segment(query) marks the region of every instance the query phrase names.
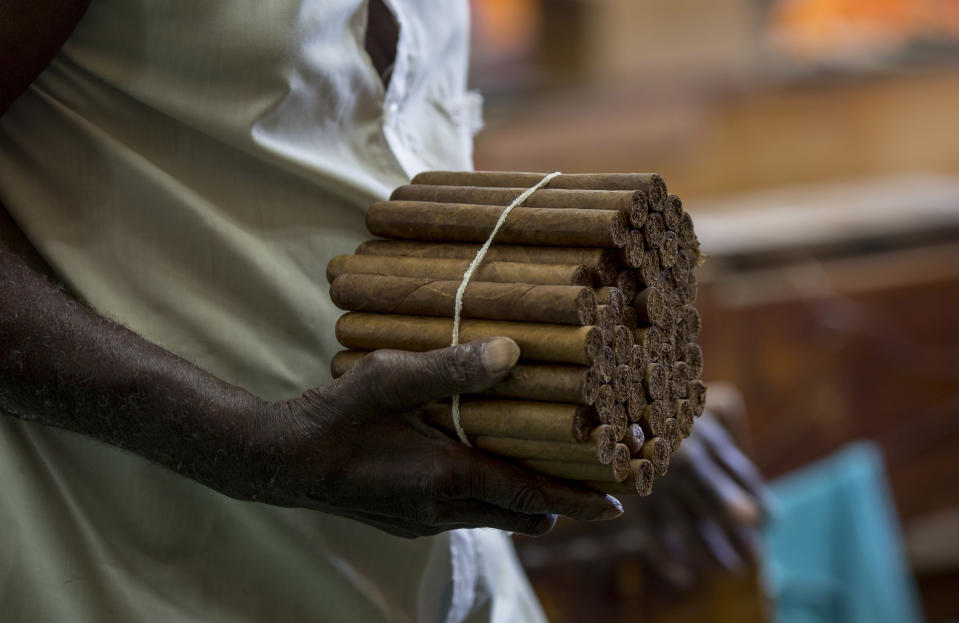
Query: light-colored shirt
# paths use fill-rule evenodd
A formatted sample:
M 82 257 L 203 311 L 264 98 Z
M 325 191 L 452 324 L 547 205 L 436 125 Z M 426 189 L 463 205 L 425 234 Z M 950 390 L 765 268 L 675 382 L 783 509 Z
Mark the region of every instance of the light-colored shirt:
M 329 380 L 329 359 L 338 348 L 331 330 L 336 316 L 324 277 L 327 261 L 368 237 L 364 224 L 365 208 L 422 169 L 471 167 L 471 138 L 478 125 L 478 100 L 466 90 L 468 8 L 465 2 L 388 1 L 401 31 L 393 75 L 386 89 L 363 47 L 368 5 L 362 0 L 95 0 L 60 54 L 0 121 L 0 198 L 39 251 L 81 299 L 144 337 L 267 400 L 290 398 Z M 129 454 L 79 436 L 4 417 L 0 419 L 0 611 L 4 620 L 24 622 L 195 621 L 524 621 L 544 618 L 504 534 L 491 530 L 461 531 L 415 540 L 401 540 L 359 523 L 315 512 L 238 502 Z

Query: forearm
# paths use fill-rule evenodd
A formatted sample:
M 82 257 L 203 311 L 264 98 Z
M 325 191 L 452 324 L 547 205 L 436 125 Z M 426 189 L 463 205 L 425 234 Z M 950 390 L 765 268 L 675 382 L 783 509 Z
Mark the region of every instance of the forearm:
M 223 472 L 222 460 L 238 461 L 258 419 L 267 413 L 267 405 L 241 388 L 232 386 L 89 309 L 43 275 L 36 257 L 30 260 L 7 223 L 0 238 L 0 412 L 43 424 L 60 427 L 118 446 L 183 473 L 187 476 L 223 490 L 222 483 L 211 482 L 212 475 Z

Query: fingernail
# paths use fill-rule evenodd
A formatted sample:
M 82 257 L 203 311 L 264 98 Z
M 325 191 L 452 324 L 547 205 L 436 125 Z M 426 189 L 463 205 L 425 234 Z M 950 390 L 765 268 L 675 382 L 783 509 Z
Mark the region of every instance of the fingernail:
M 600 520 L 607 520 L 614 519 L 622 515 L 624 511 L 622 505 L 618 499 L 608 494 L 605 496 L 607 507 L 599 517 Z
M 492 375 L 499 375 L 510 369 L 517 361 L 520 355 L 520 350 L 516 342 L 509 338 L 503 337 L 498 337 L 490 340 L 485 343 L 481 357 L 485 369 Z

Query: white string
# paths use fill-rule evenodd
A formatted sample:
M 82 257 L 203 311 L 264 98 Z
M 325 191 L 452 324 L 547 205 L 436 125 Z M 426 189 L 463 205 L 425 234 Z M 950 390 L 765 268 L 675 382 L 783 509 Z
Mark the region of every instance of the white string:
M 542 180 L 516 197 L 513 202 L 504 209 L 487 240 L 481 247 L 465 272 L 461 283 L 456 293 L 455 299 L 451 346 L 459 345 L 459 332 L 463 297 L 467 286 L 475 270 L 483 260 L 491 245 L 495 236 L 505 221 L 512 209 L 520 205 L 530 197 L 534 192 L 547 184 L 561 173 L 557 171 L 546 175 Z M 471 446 L 460 422 L 460 395 L 456 394 L 452 398 L 451 414 L 455 430 L 462 443 Z

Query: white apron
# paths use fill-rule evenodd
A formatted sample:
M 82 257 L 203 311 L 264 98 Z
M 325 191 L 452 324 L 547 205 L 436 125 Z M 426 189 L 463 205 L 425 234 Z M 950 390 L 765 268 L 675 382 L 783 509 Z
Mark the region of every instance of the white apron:
M 328 364 L 337 347 L 331 327 L 339 313 L 330 302 L 324 269 L 331 256 L 350 252 L 365 237 L 365 207 L 422 169 L 471 167 L 471 137 L 478 124 L 478 101 L 465 90 L 468 9 L 465 2 L 397 0 L 387 2 L 399 22 L 400 38 L 390 86 L 386 91 L 363 46 L 368 8 L 363 0 L 96 0 L 55 61 L 0 120 L 0 199 L 41 253 L 77 294 L 102 313 L 151 340 L 267 400 L 288 398 L 329 380 Z M 260 621 L 524 621 L 544 618 L 505 536 L 495 530 L 460 532 L 404 541 L 352 521 L 313 512 L 234 501 L 129 454 L 72 434 L 0 417 L 0 619 L 19 622 L 202 621 L 206 623 Z

